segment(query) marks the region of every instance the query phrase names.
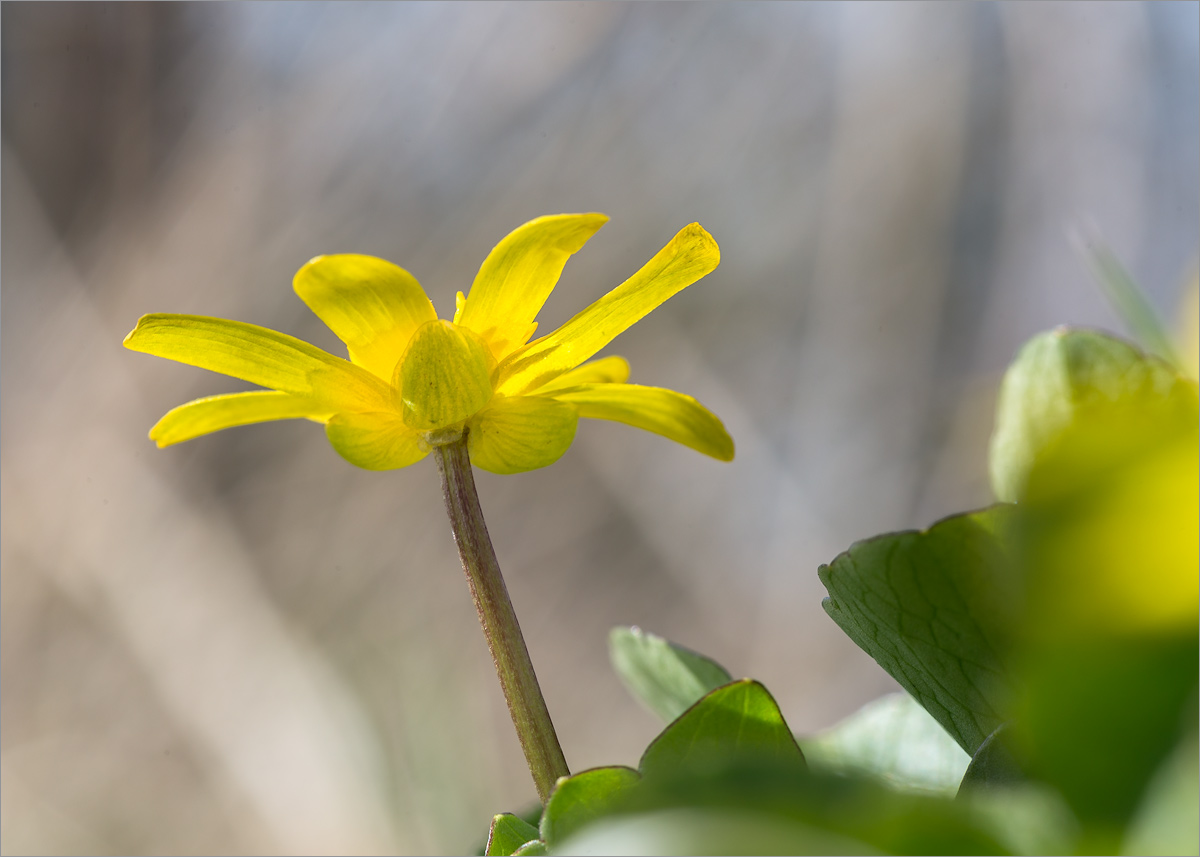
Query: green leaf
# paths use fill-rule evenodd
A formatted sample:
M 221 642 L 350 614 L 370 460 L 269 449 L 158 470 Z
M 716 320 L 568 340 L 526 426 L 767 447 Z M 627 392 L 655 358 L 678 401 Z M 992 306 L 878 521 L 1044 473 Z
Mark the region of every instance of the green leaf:
M 640 854 L 721 853 L 771 854 L 840 853 L 943 854 L 1008 854 L 991 823 L 972 808 L 951 800 L 889 789 L 873 779 L 839 776 L 813 771 L 790 761 L 760 756 L 731 757 L 710 767 L 667 770 L 656 776 L 647 775 L 618 815 L 594 823 L 553 850 L 567 853 Z M 638 818 L 649 819 L 645 825 L 623 823 Z
M 1194 733 L 1180 743 L 1155 775 L 1146 791 L 1144 800 L 1130 828 L 1122 850 L 1122 854 L 1192 854 L 1200 852 L 1200 748 Z
M 541 839 L 551 847 L 595 819 L 611 812 L 625 800 L 629 791 L 641 780 L 638 772 L 623 765 L 591 769 L 559 780 L 544 810 L 540 825 Z
M 538 839 L 539 833 L 537 828 L 511 813 L 504 813 L 494 816 L 485 851 L 486 857 L 510 857 L 524 845 L 532 840 Z
M 630 693 L 666 722 L 671 722 L 710 691 L 731 681 L 732 677 L 723 667 L 710 659 L 636 627 L 615 627 L 609 634 L 610 660 L 617 675 Z
M 543 857 L 549 853 L 545 842 L 539 839 L 535 839 L 522 845 L 520 848 L 513 852 L 513 857 Z
M 1019 766 L 1010 746 L 1011 738 L 1010 724 L 1005 723 L 987 737 L 971 759 L 961 781 L 959 793 L 964 794 L 974 789 L 1018 786 L 1025 782 L 1026 778 Z
M 666 728 L 649 746 L 641 759 L 640 768 L 644 776 L 652 777 L 684 770 L 705 770 L 737 758 L 763 759 L 804 766 L 804 757 L 772 696 L 759 682 L 746 679 L 725 685 L 711 692 Z
M 848 775 L 858 774 L 876 777 L 893 787 L 948 796 L 954 795 L 970 759 L 954 739 L 908 693 L 894 693 L 872 701 L 831 728 L 800 741 L 807 762 L 813 769 Z
M 1016 501 L 1022 498 L 1031 469 L 1041 453 L 1075 422 L 1092 419 L 1096 408 L 1133 396 L 1161 397 L 1169 393 L 1180 380 L 1170 365 L 1114 337 L 1094 331 L 1061 328 L 1035 336 L 1020 351 L 1007 372 L 1000 390 L 995 429 L 991 441 L 989 466 L 994 494 L 1001 501 Z
M 1107 247 L 1099 246 L 1091 249 L 1090 258 L 1094 272 L 1106 295 L 1132 334 L 1148 351 L 1169 362 L 1179 371 L 1182 364 L 1158 315 L 1142 290 L 1117 258 Z
M 772 814 L 741 810 L 679 807 L 604 819 L 568 841 L 565 847 L 555 851 L 562 855 L 698 855 L 858 855 L 875 853 L 870 847 L 857 840 Z
M 925 531 L 888 534 L 857 543 L 817 572 L 830 595 L 822 604 L 833 620 L 889 673 L 971 754 L 1000 723 L 1007 690 L 1002 658 L 1010 623 L 1009 558 L 1000 532 L 1012 513 L 1010 507 L 994 506 L 986 510 L 947 518 Z

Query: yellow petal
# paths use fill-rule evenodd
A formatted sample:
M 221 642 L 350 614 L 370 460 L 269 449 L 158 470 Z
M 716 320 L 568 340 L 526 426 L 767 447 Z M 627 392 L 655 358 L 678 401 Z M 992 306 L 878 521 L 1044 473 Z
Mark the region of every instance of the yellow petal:
M 584 384 L 603 383 L 624 383 L 629 379 L 630 367 L 625 358 L 615 355 L 586 363 L 555 378 L 551 381 L 537 388 L 534 392 L 538 395 L 545 395 L 550 392 Z
M 699 224 L 693 223 L 682 230 L 649 262 L 629 279 L 571 319 L 557 330 L 521 348 L 502 362 L 499 369 L 498 393 L 513 395 L 533 390 L 565 371 L 574 368 L 600 350 L 614 338 L 673 295 L 712 271 L 719 262 L 719 249 L 715 241 Z
M 608 219 L 604 214 L 567 214 L 539 217 L 519 227 L 503 239 L 489 254 L 476 277 L 456 322 L 476 332 L 485 339 L 497 361 L 526 342 L 533 331 L 535 318 L 556 284 L 566 263 Z
M 124 340 L 125 347 L 223 374 L 276 390 L 313 398 L 329 406 L 329 410 L 384 410 L 392 403 L 392 392 L 389 386 L 365 370 L 299 339 L 265 328 L 245 323 L 192 315 L 154 314 L 142 317 L 133 331 Z
M 375 412 L 371 413 L 339 413 L 330 418 L 326 425 L 326 433 L 334 449 L 350 463 L 367 470 L 385 470 L 402 468 L 417 462 L 428 454 L 428 447 L 422 444 L 418 433 L 406 426 L 395 412 Z
M 298 271 L 293 282 L 294 290 L 309 307 L 348 347 L 350 359 L 384 380 L 390 381 L 397 362 L 417 328 L 437 317 L 434 308 L 416 279 L 405 270 L 385 260 L 366 255 L 342 254 L 315 257 Z
M 323 420 L 331 414 L 327 407 L 312 399 L 275 391 L 253 391 L 201 398 L 172 409 L 150 430 L 149 437 L 161 448 L 226 428 L 276 420 L 302 418 Z
M 492 366 L 486 347 L 478 336 L 450 322 L 435 319 L 417 330 L 398 368 L 397 374 L 401 391 L 403 420 L 409 427 L 423 431 L 437 430 L 465 420 L 483 407 L 492 396 L 490 373 Z
M 467 438 L 471 461 L 477 467 L 497 474 L 513 474 L 548 466 L 558 460 L 570 446 L 575 434 L 578 418 L 576 408 L 550 398 L 530 397 L 495 397 L 489 406 L 470 422 Z
M 692 397 L 667 389 L 625 384 L 587 384 L 553 394 L 556 400 L 574 405 L 583 417 L 613 420 L 656 433 L 722 461 L 731 461 L 734 456 L 734 442 L 718 418 Z

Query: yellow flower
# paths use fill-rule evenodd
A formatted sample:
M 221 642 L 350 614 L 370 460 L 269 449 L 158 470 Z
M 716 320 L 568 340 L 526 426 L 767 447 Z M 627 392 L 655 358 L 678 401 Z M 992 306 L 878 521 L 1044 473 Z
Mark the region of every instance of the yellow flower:
M 360 255 L 319 256 L 302 267 L 293 281 L 296 293 L 348 347 L 349 361 L 290 336 L 246 323 L 190 315 L 156 314 L 143 316 L 124 342 L 126 347 L 242 379 L 269 389 L 202 398 L 172 409 L 153 427 L 149 437 L 163 447 L 225 428 L 279 419 L 305 418 L 324 423 L 331 445 L 351 463 L 374 471 L 403 467 L 422 459 L 433 446 L 459 440 L 465 432 L 474 465 L 496 473 L 518 473 L 552 464 L 571 446 L 579 416 L 613 420 L 651 431 L 721 460 L 733 459 L 733 442 L 719 420 L 693 398 L 670 390 L 628 384 L 629 364 L 616 355 L 585 363 L 619 334 L 670 297 L 712 271 L 720 261 L 718 245 L 698 223 L 685 227 L 641 270 L 553 332 L 529 343 L 537 315 L 556 283 L 566 262 L 609 219 L 602 214 L 566 214 L 536 218 L 507 235 L 486 258 L 466 298 L 459 291 L 454 322 L 439 320 L 420 284 L 406 271 L 382 259 Z

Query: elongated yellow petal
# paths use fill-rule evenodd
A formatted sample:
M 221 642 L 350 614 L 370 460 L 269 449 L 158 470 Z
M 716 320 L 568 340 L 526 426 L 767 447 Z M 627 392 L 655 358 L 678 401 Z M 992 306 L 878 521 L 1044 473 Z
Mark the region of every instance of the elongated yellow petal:
M 512 474 L 540 468 L 552 464 L 564 454 L 573 440 L 578 420 L 576 408 L 550 398 L 532 397 L 495 397 L 487 408 L 470 421 L 467 438 L 471 460 L 474 465 L 496 474 Z
M 531 392 L 537 395 L 546 395 L 552 392 L 584 384 L 605 383 L 626 383 L 630 374 L 630 367 L 625 358 L 615 355 L 586 363 L 557 377 Z
M 149 437 L 161 448 L 227 428 L 276 420 L 302 418 L 323 420 L 330 415 L 329 408 L 313 399 L 275 391 L 254 391 L 213 396 L 198 399 L 172 409 L 150 430 Z
M 613 420 L 656 433 L 722 461 L 731 461 L 734 456 L 734 442 L 719 419 L 692 397 L 667 389 L 625 384 L 587 384 L 552 394 L 556 400 L 574 405 L 583 417 Z
M 499 367 L 498 393 L 514 395 L 531 391 L 567 370 L 574 368 L 600 350 L 614 338 L 669 298 L 715 269 L 719 262 L 719 249 L 714 239 L 699 224 L 693 223 L 682 230 L 641 269 L 626 281 L 572 318 L 557 330 L 521 348 L 504 360 Z
M 338 413 L 326 422 L 326 433 L 334 449 L 350 463 L 367 470 L 386 470 L 402 468 L 421 460 L 428 454 L 428 448 L 421 443 L 418 433 L 405 425 L 396 412 L 375 412 L 371 413 Z
M 315 257 L 298 271 L 293 282 L 294 290 L 309 307 L 348 347 L 350 359 L 390 383 L 397 362 L 417 328 L 437 317 L 434 308 L 417 280 L 405 270 L 385 260 L 365 255 L 341 254 Z
M 424 431 L 438 430 L 465 420 L 484 406 L 492 396 L 490 373 L 493 364 L 481 339 L 470 331 L 443 320 L 436 320 L 422 326 L 416 333 L 398 368 L 403 418 L 407 426 Z
M 519 227 L 503 239 L 486 258 L 455 321 L 483 336 L 497 362 L 527 341 L 535 328 L 534 320 L 556 284 L 567 261 L 609 218 L 602 213 L 556 215 L 539 217 Z
M 391 387 L 365 370 L 299 339 L 266 328 L 239 322 L 193 315 L 153 314 L 142 317 L 133 331 L 124 340 L 125 347 L 223 374 L 276 390 L 316 399 L 334 410 L 366 411 L 388 409 L 393 399 Z

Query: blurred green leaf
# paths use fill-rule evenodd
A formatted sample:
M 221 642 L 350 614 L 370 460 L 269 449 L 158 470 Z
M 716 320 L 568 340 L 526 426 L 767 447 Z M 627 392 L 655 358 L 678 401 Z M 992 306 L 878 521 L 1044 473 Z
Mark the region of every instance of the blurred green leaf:
M 640 770 L 648 777 L 685 770 L 702 770 L 735 758 L 767 758 L 783 763 L 804 764 L 804 757 L 772 696 L 759 682 L 744 679 L 713 690 L 664 730 L 648 747 L 641 759 Z
M 636 627 L 616 627 L 610 632 L 609 641 L 610 660 L 618 676 L 630 693 L 666 722 L 671 722 L 710 691 L 731 681 L 732 677 L 723 667 L 706 657 Z
M 1200 854 L 1200 749 L 1196 736 L 1192 734 L 1178 745 L 1155 775 L 1145 793 L 1143 803 L 1132 823 L 1122 850 L 1122 854 Z
M 1166 396 L 1179 380 L 1171 365 L 1148 355 L 1120 339 L 1095 331 L 1061 328 L 1036 336 L 1023 346 L 1006 374 L 1000 390 L 995 429 L 991 440 L 989 465 L 993 490 L 999 501 L 1021 500 L 1029 473 L 1040 453 L 1056 440 L 1076 420 L 1088 420 L 1095 409 L 1132 396 Z
M 549 853 L 545 842 L 539 839 L 536 839 L 526 843 L 513 852 L 513 857 L 543 857 Z
M 878 853 L 857 840 L 841 836 L 793 820 L 755 811 L 706 808 L 702 809 L 680 807 L 604 819 L 573 838 L 555 853 L 563 855 L 691 855 L 863 855 Z
M 709 853 L 730 851 L 730 838 L 738 839 L 737 850 L 742 853 L 813 853 L 832 852 L 921 854 L 1010 853 L 991 829 L 994 823 L 972 808 L 943 798 L 893 790 L 872 779 L 825 774 L 797 765 L 794 760 L 755 756 L 727 757 L 704 768 L 669 769 L 656 776 L 647 776 L 622 808 L 621 816 L 677 810 L 686 811 L 656 816 L 659 821 L 668 822 L 664 830 L 638 830 L 639 840 L 620 846 L 628 853 Z M 714 825 L 684 830 L 680 826 L 704 818 L 714 819 Z M 703 830 L 715 837 L 711 846 L 696 846 Z M 619 841 L 594 846 L 602 853 L 618 849 Z M 568 850 L 577 848 L 573 838 L 564 845 Z M 590 825 L 586 833 L 605 829 Z
M 1198 435 L 1197 385 L 1178 376 L 1166 393 L 1137 387 L 1072 423 L 1039 453 L 1029 472 L 1020 522 L 1025 588 L 1021 641 L 1013 652 L 1011 668 L 1021 688 L 1013 712 L 1014 744 L 1023 770 L 1057 788 L 1084 823 L 1094 849 L 1111 850 L 1143 800 L 1143 792 L 1188 725 L 1194 729 L 1200 631 L 1200 581 Z
M 828 730 L 801 740 L 801 747 L 810 766 L 816 770 L 873 776 L 894 787 L 953 796 L 971 759 L 937 721 L 907 693 L 894 693 L 872 701 Z
M 960 783 L 959 793 L 963 794 L 974 789 L 1018 786 L 1027 780 L 1018 764 L 1010 746 L 1012 730 L 1009 723 L 1004 723 L 985 739 L 970 761 Z
M 539 832 L 537 828 L 509 812 L 494 816 L 490 831 L 485 853 L 489 857 L 509 857 L 526 843 L 539 838 Z
M 640 779 L 639 773 L 631 768 L 619 766 L 590 769 L 559 780 L 547 803 L 541 819 L 540 830 L 541 838 L 548 846 L 552 847 L 594 819 L 604 816 L 620 806 Z
M 1176 370 L 1180 370 L 1182 365 L 1163 324 L 1143 291 L 1116 257 L 1107 247 L 1101 245 L 1090 248 L 1090 261 L 1096 276 L 1106 295 L 1134 338 L 1148 351 L 1171 364 Z
M 822 606 L 835 622 L 903 686 L 970 755 L 1001 722 L 1009 685 L 1004 676 L 1003 655 L 1011 625 L 1011 571 L 1002 531 L 1013 514 L 1010 506 L 998 505 L 985 510 L 944 519 L 927 530 L 888 534 L 856 543 L 817 572 L 829 593 Z

